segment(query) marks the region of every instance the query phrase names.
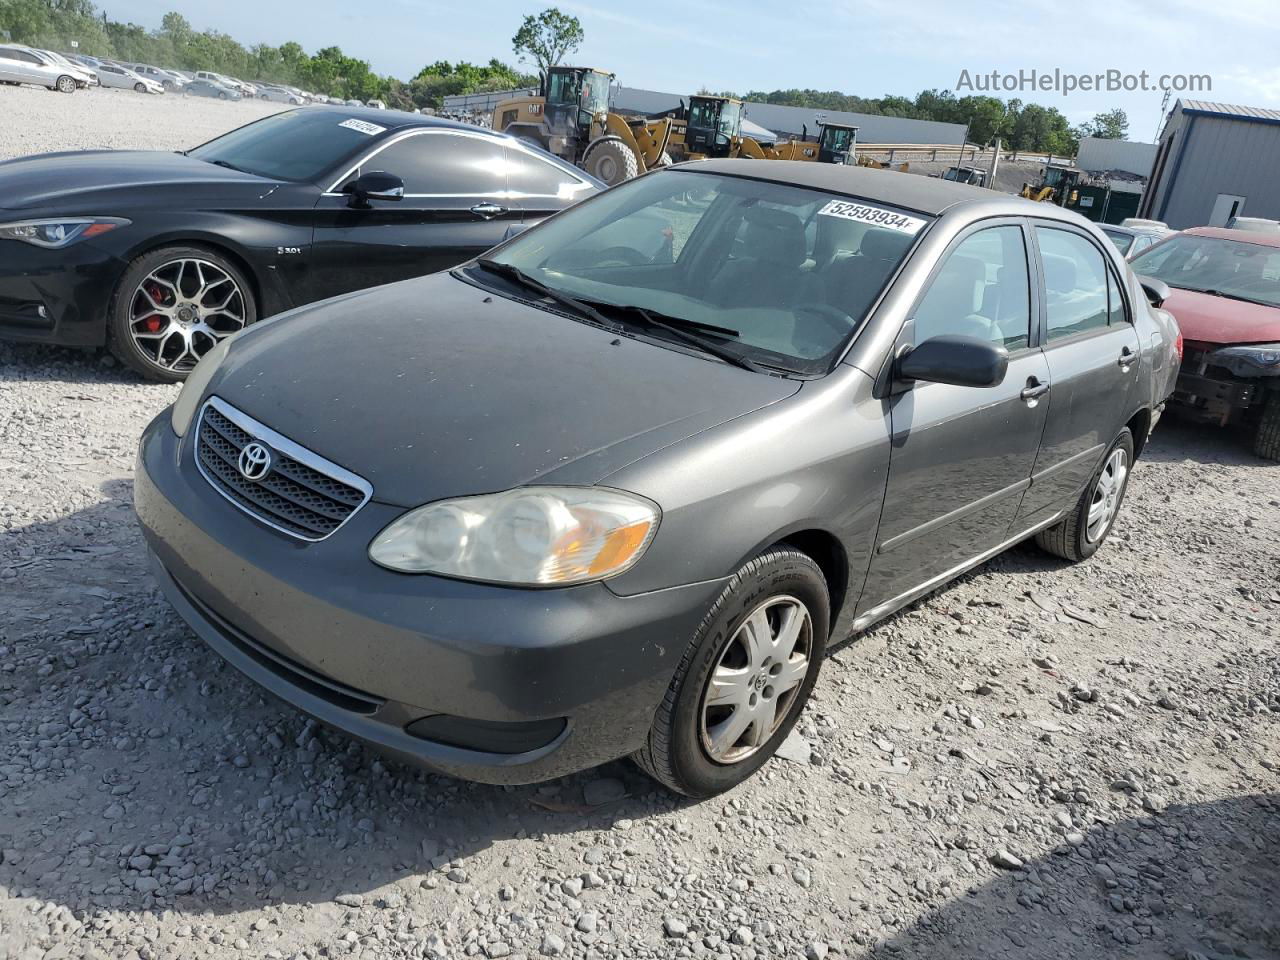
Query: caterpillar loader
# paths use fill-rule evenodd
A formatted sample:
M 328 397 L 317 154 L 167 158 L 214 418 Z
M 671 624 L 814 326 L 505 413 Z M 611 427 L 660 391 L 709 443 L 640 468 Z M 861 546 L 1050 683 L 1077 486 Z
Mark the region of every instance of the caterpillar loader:
M 857 127 L 848 125 L 820 123 L 817 141 L 809 141 L 806 134 L 799 140 L 792 139 L 776 144 L 762 144 L 753 138 L 742 134 L 742 124 L 744 113 L 742 101 L 731 98 L 695 94 L 683 112 L 683 129 L 677 126 L 672 135 L 668 150 L 674 160 L 734 157 L 853 164 Z
M 672 163 L 667 151 L 675 123 L 673 118 L 626 117 L 610 111 L 609 89 L 614 75 L 592 68 L 556 66 L 543 76 L 539 95 L 512 98 L 498 103 L 494 110 L 491 127 L 534 144 L 573 163 L 611 186 L 655 167 Z
M 1020 196 L 1039 202 L 1050 202 L 1062 206 L 1075 206 L 1078 198 L 1078 188 L 1081 183 L 1090 180 L 1086 171 L 1067 165 L 1052 164 L 1045 167 L 1042 172 L 1041 182 L 1037 184 L 1024 183 Z

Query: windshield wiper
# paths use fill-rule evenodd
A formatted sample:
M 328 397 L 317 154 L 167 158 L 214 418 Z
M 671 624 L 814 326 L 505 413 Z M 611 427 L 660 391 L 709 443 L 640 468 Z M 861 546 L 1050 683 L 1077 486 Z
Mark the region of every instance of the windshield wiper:
M 758 373 L 765 372 L 762 366 L 741 355 L 720 345 L 711 335 L 730 337 L 740 337 L 739 331 L 708 323 L 664 314 L 633 304 L 617 304 L 600 301 L 587 301 L 593 305 L 626 312 L 639 317 L 646 326 L 664 330 L 682 342 L 711 355 L 729 364 Z
M 238 172 L 245 172 L 243 169 L 224 160 L 220 159 L 206 161 L 206 162 Z
M 1238 301 L 1251 303 L 1266 306 L 1276 306 L 1274 304 L 1237 294 L 1230 293 L 1216 289 L 1207 289 L 1200 292 L 1210 295 L 1217 296 Z
M 545 298 L 574 310 L 585 316 L 600 326 L 615 332 L 619 329 L 618 324 L 610 320 L 594 307 L 587 303 L 544 284 L 529 275 L 514 265 L 501 262 L 488 258 L 480 258 L 475 262 L 480 266 L 537 293 Z

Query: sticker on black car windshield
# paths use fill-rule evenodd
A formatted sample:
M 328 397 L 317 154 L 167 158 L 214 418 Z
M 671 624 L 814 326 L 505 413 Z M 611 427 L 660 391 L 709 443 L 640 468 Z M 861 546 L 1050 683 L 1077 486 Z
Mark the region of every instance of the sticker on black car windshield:
M 370 122 L 352 118 L 341 122 L 339 126 L 346 128 L 352 129 L 371 136 L 384 132 L 386 128 Z
M 926 220 L 901 214 L 882 208 L 848 201 L 832 200 L 819 211 L 819 215 L 836 217 L 863 222 L 876 226 L 914 235 L 925 225 Z

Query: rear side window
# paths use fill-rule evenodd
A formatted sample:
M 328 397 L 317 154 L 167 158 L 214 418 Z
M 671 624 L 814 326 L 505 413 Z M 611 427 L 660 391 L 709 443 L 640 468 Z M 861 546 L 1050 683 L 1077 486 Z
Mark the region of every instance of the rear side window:
M 1109 319 L 1108 275 L 1102 253 L 1084 237 L 1069 231 L 1037 226 L 1036 233 L 1043 263 L 1046 294 L 1046 320 L 1047 340 L 1052 341 L 1107 327 Z
M 530 153 L 509 147 L 504 147 L 507 164 L 508 188 L 515 193 L 527 196 L 570 197 L 582 186 L 582 182 L 565 170 Z
M 406 195 L 481 196 L 503 194 L 507 189 L 503 143 L 491 139 L 450 134 L 421 134 L 407 137 L 394 143 L 362 165 L 360 172 L 383 171 L 399 176 L 404 182 Z
M 917 343 L 940 335 L 962 335 L 980 338 L 1012 350 L 1026 347 L 1029 342 L 1030 316 L 1030 290 L 1028 262 L 1022 229 L 1014 224 L 981 230 L 964 239 L 947 257 L 915 311 L 915 338 Z

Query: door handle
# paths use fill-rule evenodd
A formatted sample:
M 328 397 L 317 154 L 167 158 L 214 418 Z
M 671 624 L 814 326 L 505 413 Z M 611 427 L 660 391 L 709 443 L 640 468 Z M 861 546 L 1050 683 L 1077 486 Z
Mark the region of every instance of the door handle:
M 486 220 L 507 212 L 507 208 L 497 204 L 484 202 L 470 207 L 471 212 Z
M 1118 361 L 1118 365 L 1125 369 L 1137 360 L 1137 355 L 1127 345 L 1122 348 Z
M 1028 378 L 1027 385 L 1020 393 L 1020 398 L 1030 407 L 1034 407 L 1038 402 L 1039 398 L 1048 393 L 1050 388 L 1049 384 L 1040 382 L 1036 377 L 1033 376 Z

